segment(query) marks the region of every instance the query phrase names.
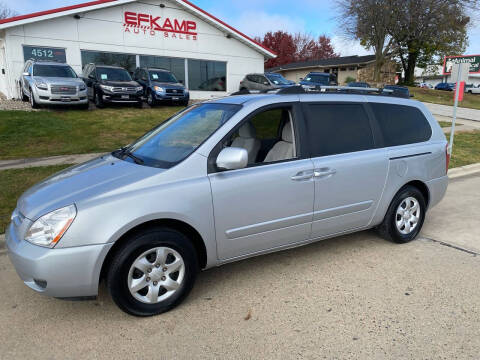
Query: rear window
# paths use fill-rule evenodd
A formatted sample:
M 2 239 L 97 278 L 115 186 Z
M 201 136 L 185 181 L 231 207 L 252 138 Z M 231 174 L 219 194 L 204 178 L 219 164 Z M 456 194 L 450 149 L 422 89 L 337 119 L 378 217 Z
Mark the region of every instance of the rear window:
M 423 114 L 418 108 L 401 105 L 375 103 L 371 103 L 372 108 L 377 120 L 384 139 L 385 146 L 395 146 L 423 142 L 429 140 L 432 134 L 432 131 L 428 121 Z
M 374 148 L 374 141 L 369 119 L 362 105 L 360 104 L 310 104 L 308 107 L 308 113 L 307 122 L 309 138 L 309 144 L 312 157 L 316 157 L 360 151 Z

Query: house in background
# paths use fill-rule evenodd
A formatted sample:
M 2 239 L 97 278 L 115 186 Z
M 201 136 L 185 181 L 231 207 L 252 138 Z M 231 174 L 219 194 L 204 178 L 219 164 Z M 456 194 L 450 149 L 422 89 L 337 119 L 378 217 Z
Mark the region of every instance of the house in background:
M 312 60 L 303 62 L 292 63 L 265 70 L 267 71 L 281 73 L 286 79 L 298 82 L 306 76 L 310 71 L 319 72 L 332 73 L 337 75 L 337 80 L 339 85 L 345 85 L 348 78 L 363 82 L 374 83 L 375 55 L 360 56 L 357 55 L 353 56 L 349 56 L 325 59 Z M 380 83 L 385 84 L 395 84 L 396 64 L 392 61 L 387 61 L 382 70 Z

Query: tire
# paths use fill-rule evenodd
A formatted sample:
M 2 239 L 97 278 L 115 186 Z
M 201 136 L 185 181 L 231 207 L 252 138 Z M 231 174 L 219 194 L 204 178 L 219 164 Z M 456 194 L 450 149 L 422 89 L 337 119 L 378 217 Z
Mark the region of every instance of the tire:
M 40 106 L 36 103 L 32 89 L 30 89 L 29 100 L 30 104 L 32 109 L 38 109 L 39 107 Z
M 378 232 L 384 239 L 392 241 L 396 243 L 406 243 L 414 240 L 421 230 L 425 218 L 426 208 L 425 198 L 419 189 L 413 186 L 407 185 L 400 190 L 395 196 L 390 205 L 383 221 L 377 229 Z M 399 213 L 401 204 L 403 210 L 403 205 L 409 204 L 408 206 L 415 204 L 415 200 L 418 206 L 419 212 L 409 210 L 405 215 L 410 218 L 407 222 Z M 402 219 L 404 225 L 402 227 Z M 410 221 L 411 219 L 416 221 Z M 407 228 L 408 225 L 410 229 Z
M 94 95 L 94 102 L 96 107 L 99 108 L 103 108 L 105 106 L 103 100 L 102 100 L 100 92 L 96 91 Z
M 24 91 L 23 90 L 22 88 L 22 99 L 20 99 L 24 102 L 30 101 L 29 100 L 29 96 L 25 95 Z
M 155 99 L 154 99 L 152 94 L 149 90 L 147 97 L 147 103 L 150 107 L 154 107 L 156 104 Z
M 195 250 L 189 239 L 182 233 L 166 227 L 152 227 L 130 236 L 125 243 L 114 255 L 107 274 L 107 286 L 114 301 L 124 312 L 136 316 L 153 316 L 171 310 L 180 304 L 190 292 L 194 284 L 199 268 Z M 176 263 L 179 258 L 182 262 L 176 272 L 168 273 L 168 267 Z M 135 281 L 141 281 L 145 287 L 138 290 L 134 289 L 130 290 Z M 156 252 L 158 248 L 167 250 L 162 254 L 169 254 L 159 258 Z M 134 263 L 139 264 L 143 271 L 133 265 Z M 160 259 L 161 266 L 157 267 L 156 261 Z M 155 299 L 155 294 L 165 299 Z M 178 287 L 174 288 L 174 282 Z M 169 291 L 166 287 L 170 287 Z

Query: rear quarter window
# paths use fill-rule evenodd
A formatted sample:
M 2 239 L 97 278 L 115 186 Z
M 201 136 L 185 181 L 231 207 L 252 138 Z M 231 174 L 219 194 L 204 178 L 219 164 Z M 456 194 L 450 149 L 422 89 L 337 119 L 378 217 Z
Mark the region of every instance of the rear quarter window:
M 362 104 L 358 104 L 338 103 L 339 104 L 307 104 L 308 114 L 307 118 L 308 138 L 310 150 L 313 157 L 317 157 L 368 150 L 375 147 L 373 135 L 369 119 Z
M 377 103 L 370 103 L 376 118 L 383 136 L 385 146 L 396 146 L 424 142 L 429 140 L 432 134 L 432 130 L 428 121 L 423 114 L 418 108 L 409 106 L 401 105 Z

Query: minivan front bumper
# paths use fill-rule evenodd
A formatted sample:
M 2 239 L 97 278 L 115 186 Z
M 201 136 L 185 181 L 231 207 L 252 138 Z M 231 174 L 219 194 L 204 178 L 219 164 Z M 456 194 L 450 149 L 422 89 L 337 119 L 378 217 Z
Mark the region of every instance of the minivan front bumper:
M 37 246 L 17 237 L 13 224 L 9 224 L 6 233 L 6 244 L 9 257 L 22 281 L 30 288 L 40 293 L 50 296 L 63 298 L 96 296 L 98 292 L 98 286 L 101 268 L 106 255 L 113 244 L 91 245 L 78 247 L 53 249 Z

